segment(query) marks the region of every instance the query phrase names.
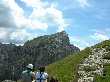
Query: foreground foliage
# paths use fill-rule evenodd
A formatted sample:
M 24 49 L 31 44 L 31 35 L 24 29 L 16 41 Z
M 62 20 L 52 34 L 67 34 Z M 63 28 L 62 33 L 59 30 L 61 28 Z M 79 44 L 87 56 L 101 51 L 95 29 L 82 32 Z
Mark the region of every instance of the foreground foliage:
M 48 72 L 50 76 L 54 76 L 56 78 L 61 82 L 69 82 L 76 78 L 77 77 L 76 73 L 77 67 L 78 64 L 82 62 L 81 61 L 85 58 L 88 57 L 89 53 L 90 55 L 90 50 L 91 49 L 87 48 L 86 49 L 82 51 L 79 53 L 77 53 L 73 55 L 71 55 L 62 60 L 48 66 L 47 68 L 47 72 Z
M 47 67 L 47 71 L 51 77 L 52 76 L 53 76 L 59 80 L 59 82 L 69 82 L 71 81 L 76 82 L 77 78 L 77 65 L 81 63 L 81 61 L 88 57 L 91 53 L 91 48 L 105 48 L 108 50 L 106 51 L 110 51 L 110 40 L 106 40 L 106 41 L 100 43 L 95 45 L 95 46 L 90 47 L 90 48 L 86 48 L 86 49 L 78 53 L 77 53 L 74 55 L 69 56 L 64 59 L 53 64 L 51 64 Z M 108 65 L 108 66 L 104 68 L 107 72 L 105 73 L 107 73 L 106 76 L 100 77 L 102 76 L 96 76 L 95 80 L 97 80 L 94 82 L 106 82 L 110 81 L 110 75 L 109 77 L 110 73 L 110 65 Z M 108 54 L 109 55 L 105 58 L 109 58 L 110 55 Z M 103 79 L 105 80 L 102 80 Z

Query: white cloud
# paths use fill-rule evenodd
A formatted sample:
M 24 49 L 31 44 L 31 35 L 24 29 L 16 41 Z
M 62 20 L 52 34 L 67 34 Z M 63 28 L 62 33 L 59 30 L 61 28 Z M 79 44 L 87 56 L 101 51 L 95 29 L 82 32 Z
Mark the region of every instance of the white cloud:
M 56 24 L 57 27 L 58 25 L 58 31 L 61 31 L 65 29 L 65 27 L 69 26 L 68 25 L 65 20 L 63 16 L 63 12 L 57 9 L 54 5 L 55 4 L 51 4 L 50 7 L 45 7 L 41 5 L 40 7 L 36 7 L 38 8 L 31 6 L 33 7 L 33 11 L 31 15 L 30 14 L 30 18 L 35 20 L 38 19 L 46 20 L 47 23 L 48 19 L 50 21 L 54 21 L 52 22 Z
M 32 19 L 27 18 L 24 16 L 24 12 L 22 8 L 20 8 L 14 0 L 6 0 L 5 4 L 8 5 L 11 10 L 12 11 L 10 11 L 14 19 L 14 21 L 18 28 L 21 28 L 28 27 L 33 29 L 34 27 L 34 31 L 36 29 L 46 30 L 48 27 L 49 26 L 45 23 L 39 22 L 40 21 L 35 21 Z
M 7 37 L 7 41 L 12 42 L 19 39 L 19 41 L 23 42 L 27 40 L 28 39 L 30 39 L 30 37 L 35 37 L 36 35 L 37 34 L 30 33 L 26 30 L 29 29 L 35 31 L 35 30 L 39 30 L 46 31 L 48 28 L 49 23 L 53 23 L 57 27 L 58 31 L 61 31 L 65 29 L 65 26 L 66 28 L 68 24 L 66 23 L 64 18 L 63 16 L 63 12 L 56 8 L 57 7 L 53 4 L 49 4 L 48 2 L 44 2 L 40 0 L 20 0 L 26 3 L 28 7 L 29 6 L 33 8 L 33 10 L 30 16 L 27 17 L 23 14 L 27 11 L 25 11 L 14 1 L 16 0 L 2 0 L 2 3 L 0 5 L 4 5 L 0 7 L 3 7 L 1 8 L 0 8 L 0 12 L 3 12 L 2 16 L 0 15 L 1 20 L 3 17 L 5 19 L 3 24 L 2 21 L 0 21 L 0 29 L 1 27 L 6 28 L 6 27 L 9 28 L 10 26 L 11 31 L 2 30 L 2 32 L 0 31 L 2 34 L 0 36 L 0 40 L 4 39 L 3 38 L 2 36 Z M 19 37 L 23 36 L 22 37 L 22 38 Z
M 63 13 L 59 10 L 55 8 L 52 6 L 49 8 L 47 8 L 47 13 L 52 16 L 53 21 L 58 25 L 58 31 L 61 31 L 65 29 L 65 27 L 69 26 L 68 25 L 65 21 L 63 17 Z
M 48 25 L 49 24 L 45 23 L 35 20 L 30 21 L 32 20 L 28 20 L 27 22 L 27 26 L 24 27 L 34 30 L 39 29 L 45 31 L 47 30 L 48 26 Z
M 73 36 L 70 36 L 70 43 L 71 43 L 78 47 L 82 50 L 87 47 L 91 46 L 93 44 L 90 44 L 87 40 Z
M 30 14 L 30 18 L 34 19 L 42 17 L 45 17 L 46 15 L 46 10 L 44 8 L 40 7 L 38 9 L 34 8 L 33 7 L 33 11 L 31 15 Z
M 37 8 L 42 6 L 44 6 L 44 3 L 41 0 L 20 0 L 24 2 L 27 4 L 27 6 L 32 6 L 33 8 Z M 45 5 L 47 5 L 45 4 Z
M 45 30 L 48 28 L 48 25 L 44 23 L 42 23 L 38 21 L 34 21 L 25 17 L 24 14 L 24 13 L 23 9 L 19 7 L 15 1 L 16 0 L 3 0 L 0 5 L 1 6 L 0 11 L 2 14 L 2 16 L 0 13 L 0 18 L 4 20 L 2 21 L 4 22 L 0 21 L 0 34 L 1 32 L 0 37 L 0 41 L 3 42 L 8 43 L 12 42 L 17 43 L 17 41 L 21 43 L 25 43 L 23 42 L 31 38 L 32 39 L 35 35 L 36 37 L 36 34 L 32 34 L 27 32 L 26 29 L 29 28 L 34 30 L 38 29 Z
M 3 30 L 5 29 L 1 28 L 0 29 L 0 39 L 5 39 L 7 36 L 7 32 Z
M 20 41 L 28 40 L 31 35 L 31 34 L 28 33 L 24 30 L 16 30 L 16 31 L 12 33 L 11 32 L 10 39 Z
M 110 34 L 108 33 L 110 33 L 110 29 L 109 28 L 106 28 L 102 29 L 91 29 L 91 32 L 93 32 L 93 35 L 90 35 L 91 38 L 95 40 L 101 41 L 108 40 L 110 38 Z
M 88 1 L 90 0 L 77 0 L 81 8 L 91 7 L 90 6 L 90 5 Z
M 104 28 L 104 29 L 90 29 L 90 32 L 91 34 L 90 35 L 89 34 L 87 36 L 70 36 L 70 41 L 73 44 L 78 47 L 82 50 L 83 49 L 87 47 L 89 47 L 94 45 L 105 40 L 109 40 L 110 39 L 110 28 Z M 92 32 L 92 33 L 91 32 Z
M 33 29 L 33 28 L 36 29 L 46 30 L 48 28 L 48 24 L 47 21 L 54 21 L 52 22 L 56 24 L 57 27 L 58 25 L 58 31 L 60 31 L 65 30 L 63 29 L 69 25 L 67 23 L 66 25 L 65 19 L 63 17 L 63 13 L 59 10 L 55 8 L 54 4 L 52 4 L 48 7 L 46 7 L 47 3 L 45 2 L 40 1 L 42 0 L 30 0 L 32 1 L 28 0 L 21 0 L 23 1 L 28 5 L 32 7 L 33 8 L 33 12 L 32 13 L 29 17 L 30 18 L 26 18 L 24 15 L 24 10 L 23 12 L 22 8 L 20 8 L 14 0 L 8 1 L 10 0 L 7 0 L 7 2 L 12 11 L 12 16 L 14 17 L 16 25 L 19 27 L 29 27 Z M 38 20 L 46 20 L 45 22 L 41 22 Z M 47 16 L 50 16 L 50 18 L 49 20 Z
M 92 38 L 96 40 L 101 41 L 108 40 L 109 38 L 110 37 L 104 34 L 98 33 L 94 33 L 94 34 L 90 36 Z
M 103 29 L 104 30 L 94 29 L 90 29 L 90 31 L 94 33 L 105 34 L 106 31 Z
M 65 27 L 69 26 L 68 25 L 65 20 L 63 16 L 63 12 L 59 10 L 56 8 L 55 8 L 54 4 L 51 4 L 51 6 L 46 8 L 42 6 L 37 8 L 33 8 L 33 11 L 31 15 L 30 16 L 31 19 L 38 19 L 47 20 L 46 23 L 49 19 L 49 21 L 54 21 L 52 22 L 56 24 L 57 27 L 58 25 L 58 31 L 61 31 L 65 29 Z
M 9 37 L 10 34 L 12 29 L 8 28 L 0 27 L 0 42 L 8 43 L 10 42 L 10 38 Z M 9 41 L 9 42 L 8 42 L 8 41 Z
M 25 23 L 26 19 L 25 19 L 23 14 L 25 13 L 23 12 L 22 8 L 19 7 L 15 1 L 16 0 L 4 0 L 3 2 L 5 6 L 7 6 L 10 10 L 10 12 L 14 22 L 12 23 L 15 23 L 17 27 L 20 27 Z M 11 20 L 11 19 L 10 18 L 10 20 Z

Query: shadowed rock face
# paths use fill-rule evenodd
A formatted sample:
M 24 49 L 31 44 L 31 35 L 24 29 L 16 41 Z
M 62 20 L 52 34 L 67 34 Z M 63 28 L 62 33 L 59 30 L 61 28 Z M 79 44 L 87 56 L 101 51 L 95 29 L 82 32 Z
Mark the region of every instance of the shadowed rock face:
M 33 64 L 37 67 L 41 65 L 44 65 L 45 66 L 52 63 L 65 57 L 69 55 L 70 54 L 81 51 L 78 49 L 80 48 L 74 47 L 76 46 L 70 44 L 68 35 L 67 35 L 65 31 L 60 32 L 55 34 L 42 36 L 41 36 L 32 40 L 28 41 L 23 45 L 25 46 L 17 46 L 13 44 L 4 44 L 0 43 L 0 80 L 10 79 L 12 80 L 16 80 L 20 78 L 21 71 L 22 72 L 25 68 L 25 67 L 28 63 L 32 63 Z

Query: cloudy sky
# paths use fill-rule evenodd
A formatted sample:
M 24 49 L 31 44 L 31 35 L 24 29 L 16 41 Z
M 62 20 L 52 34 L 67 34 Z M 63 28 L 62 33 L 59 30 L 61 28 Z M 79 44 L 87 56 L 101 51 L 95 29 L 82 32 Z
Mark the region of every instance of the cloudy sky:
M 85 49 L 84 48 L 95 44 L 104 40 L 106 40 L 110 38 L 110 0 L 0 0 L 0 42 L 6 43 L 10 43 L 22 44 L 26 41 L 36 37 L 39 36 L 47 34 L 52 34 L 64 30 L 68 33 L 70 38 L 70 42 L 81 49 Z

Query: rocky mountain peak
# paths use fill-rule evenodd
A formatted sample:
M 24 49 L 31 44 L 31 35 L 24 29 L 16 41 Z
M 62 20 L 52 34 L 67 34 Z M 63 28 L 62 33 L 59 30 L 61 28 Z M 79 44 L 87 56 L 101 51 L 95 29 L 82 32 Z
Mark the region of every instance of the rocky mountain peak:
M 1 76 L 0 80 L 6 80 L 4 79 L 14 80 L 19 79 L 21 73 L 25 68 L 25 66 L 29 63 L 31 63 L 35 65 L 35 67 L 37 67 L 41 65 L 45 65 L 46 66 L 56 61 L 60 60 L 65 57 L 66 57 L 71 54 L 77 52 L 81 51 L 79 49 L 79 48 L 71 44 L 70 43 L 68 35 L 65 31 L 61 31 L 63 32 L 59 32 L 51 35 L 46 35 L 35 38 L 32 40 L 28 41 L 22 46 L 17 46 L 13 44 L 4 44 L 0 43 L 0 70 L 1 68 L 0 73 L 0 78 Z

